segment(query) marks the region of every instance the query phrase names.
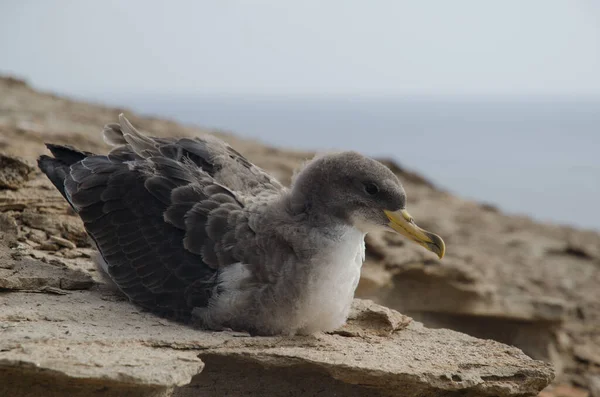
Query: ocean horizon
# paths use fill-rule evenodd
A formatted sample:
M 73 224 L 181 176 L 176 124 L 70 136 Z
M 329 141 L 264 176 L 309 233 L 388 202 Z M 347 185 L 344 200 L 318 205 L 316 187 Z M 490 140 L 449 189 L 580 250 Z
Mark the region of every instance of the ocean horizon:
M 380 99 L 284 98 L 180 97 L 152 95 L 102 98 L 111 104 L 126 106 L 142 114 L 164 117 L 207 128 L 223 130 L 244 137 L 255 139 L 270 145 L 301 150 L 356 150 L 371 156 L 391 158 L 403 166 L 421 174 L 443 189 L 462 197 L 491 204 L 508 213 L 530 216 L 539 221 L 600 230 L 600 100 L 559 99 L 489 100 L 463 99 Z

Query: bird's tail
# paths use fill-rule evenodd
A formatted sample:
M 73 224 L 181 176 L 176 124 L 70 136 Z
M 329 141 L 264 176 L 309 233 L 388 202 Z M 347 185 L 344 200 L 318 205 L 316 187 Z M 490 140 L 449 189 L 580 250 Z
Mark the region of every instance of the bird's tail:
M 67 201 L 70 201 L 65 191 L 65 180 L 69 174 L 71 165 L 76 163 L 93 154 L 91 153 L 79 151 L 69 146 L 50 144 L 46 144 L 46 146 L 50 151 L 54 157 L 43 155 L 38 158 L 38 166 L 42 172 L 46 175 L 53 184 L 60 192 Z

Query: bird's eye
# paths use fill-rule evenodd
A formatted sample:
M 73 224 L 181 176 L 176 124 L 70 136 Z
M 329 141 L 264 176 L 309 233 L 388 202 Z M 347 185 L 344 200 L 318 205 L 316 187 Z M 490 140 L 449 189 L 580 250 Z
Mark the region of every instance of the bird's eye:
M 376 184 L 372 183 L 366 183 L 365 186 L 365 191 L 370 195 L 374 195 L 378 193 L 379 192 L 379 188 Z

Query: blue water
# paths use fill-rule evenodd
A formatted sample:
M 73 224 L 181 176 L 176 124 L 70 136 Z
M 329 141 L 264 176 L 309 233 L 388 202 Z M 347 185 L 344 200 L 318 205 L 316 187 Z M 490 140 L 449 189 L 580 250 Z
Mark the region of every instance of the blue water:
M 143 113 L 164 116 L 188 123 L 231 131 L 238 135 L 257 139 L 276 146 L 303 149 L 354 149 L 373 156 L 390 156 L 405 166 L 421 173 L 440 186 L 460 196 L 494 204 L 507 212 L 530 215 L 539 220 L 579 226 L 600 230 L 600 101 L 552 100 L 493 101 L 457 100 L 411 100 L 391 99 L 371 100 L 295 99 L 167 98 L 163 96 L 119 98 L 115 100 Z

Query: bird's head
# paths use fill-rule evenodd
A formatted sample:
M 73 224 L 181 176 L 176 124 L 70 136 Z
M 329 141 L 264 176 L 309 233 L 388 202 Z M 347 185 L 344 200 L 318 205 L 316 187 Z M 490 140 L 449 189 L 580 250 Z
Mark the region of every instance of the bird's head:
M 306 206 L 310 209 L 318 209 L 321 214 L 341 220 L 352 225 L 365 233 L 380 229 L 397 232 L 438 255 L 441 259 L 445 252 L 445 244 L 440 237 L 417 226 L 414 220 L 406 210 L 406 195 L 402 184 L 393 172 L 379 162 L 354 152 L 342 152 L 317 157 L 308 163 L 294 178 L 292 186 L 292 199 L 299 205 Z

